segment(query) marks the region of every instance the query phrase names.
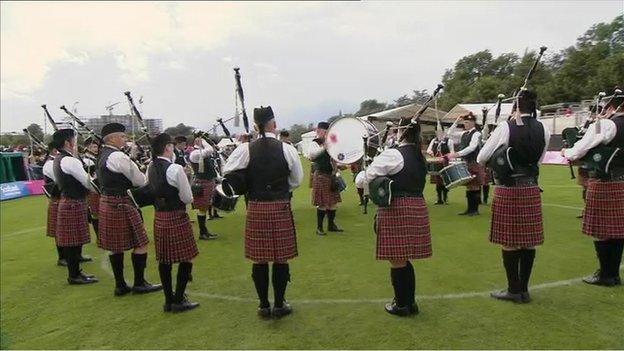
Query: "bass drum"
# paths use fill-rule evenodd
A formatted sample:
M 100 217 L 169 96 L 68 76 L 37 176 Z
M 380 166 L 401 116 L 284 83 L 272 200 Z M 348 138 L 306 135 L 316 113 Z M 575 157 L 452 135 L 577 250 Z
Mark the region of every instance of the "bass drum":
M 239 197 L 238 195 L 234 195 L 230 196 L 226 195 L 223 190 L 223 183 L 216 186 L 212 201 L 212 206 L 217 209 L 222 211 L 229 212 L 234 211 Z
M 326 149 L 330 157 L 337 162 L 344 164 L 350 164 L 358 161 L 364 156 L 365 152 L 363 137 L 367 137 L 366 154 L 370 157 L 374 157 L 379 146 L 378 130 L 371 122 L 355 117 L 344 117 L 333 122 L 327 131 L 325 142 Z

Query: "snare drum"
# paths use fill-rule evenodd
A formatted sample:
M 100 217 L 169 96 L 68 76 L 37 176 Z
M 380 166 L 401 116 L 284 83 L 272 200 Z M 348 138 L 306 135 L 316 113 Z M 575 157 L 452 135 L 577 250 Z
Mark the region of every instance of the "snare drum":
M 223 183 L 216 186 L 212 201 L 212 206 L 217 209 L 222 211 L 229 212 L 234 211 L 239 197 L 238 195 L 234 195 L 230 196 L 226 195 L 223 190 Z
M 434 158 L 430 159 L 427 159 L 427 166 L 428 174 L 433 175 L 438 175 L 440 171 L 444 168 L 444 160 L 441 158 Z
M 469 171 L 467 164 L 464 162 L 457 162 L 449 165 L 441 169 L 439 173 L 441 177 L 446 188 L 449 189 L 459 186 L 463 185 L 471 181 L 475 177 Z
M 344 117 L 333 122 L 327 131 L 327 135 L 325 139 L 326 150 L 331 158 L 339 163 L 348 164 L 356 162 L 365 155 L 364 138 L 367 137 L 366 154 L 371 157 L 375 156 L 379 143 L 378 130 L 371 122 L 355 117 Z

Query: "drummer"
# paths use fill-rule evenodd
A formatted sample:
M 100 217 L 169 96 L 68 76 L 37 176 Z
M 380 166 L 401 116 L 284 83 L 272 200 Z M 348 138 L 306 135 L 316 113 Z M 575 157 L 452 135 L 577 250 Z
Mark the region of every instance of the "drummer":
M 461 136 L 460 145 L 460 150 L 457 152 L 452 152 L 447 156 L 451 159 L 460 158 L 467 164 L 469 172 L 475 177 L 470 182 L 466 184 L 467 189 L 466 193 L 467 205 L 467 210 L 458 215 L 474 216 L 479 215 L 478 208 L 480 201 L 481 188 L 483 181 L 483 168 L 476 162 L 477 156 L 481 147 L 481 134 L 476 128 L 476 116 L 471 112 L 461 117 L 465 130 Z
M 430 143 L 427 150 L 427 154 L 434 157 L 443 157 L 454 152 L 454 144 L 442 130 L 437 130 L 436 135 Z M 436 184 L 437 200 L 436 205 L 448 204 L 448 194 L 449 190 L 445 187 L 441 177 L 439 174 L 430 174 L 430 183 Z M 443 166 L 445 166 L 449 163 L 446 157 L 443 162 Z

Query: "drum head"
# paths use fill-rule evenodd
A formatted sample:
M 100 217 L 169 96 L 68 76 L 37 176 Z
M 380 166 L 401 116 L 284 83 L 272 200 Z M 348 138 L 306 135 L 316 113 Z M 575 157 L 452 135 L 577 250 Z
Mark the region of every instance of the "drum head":
M 374 133 L 374 126 L 354 117 L 348 117 L 339 119 L 332 123 L 327 133 L 325 142 L 327 151 L 331 158 L 339 162 L 346 164 L 353 163 L 361 159 L 364 154 L 364 150 L 363 137 L 371 136 L 371 127 Z

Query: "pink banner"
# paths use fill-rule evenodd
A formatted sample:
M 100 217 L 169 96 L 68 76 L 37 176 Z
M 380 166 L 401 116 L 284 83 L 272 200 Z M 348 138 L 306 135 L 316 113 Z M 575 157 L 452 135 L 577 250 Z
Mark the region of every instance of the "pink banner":
M 26 181 L 24 182 L 28 190 L 31 195 L 40 195 L 44 194 L 42 187 L 45 183 L 44 180 L 34 180 L 30 181 Z

